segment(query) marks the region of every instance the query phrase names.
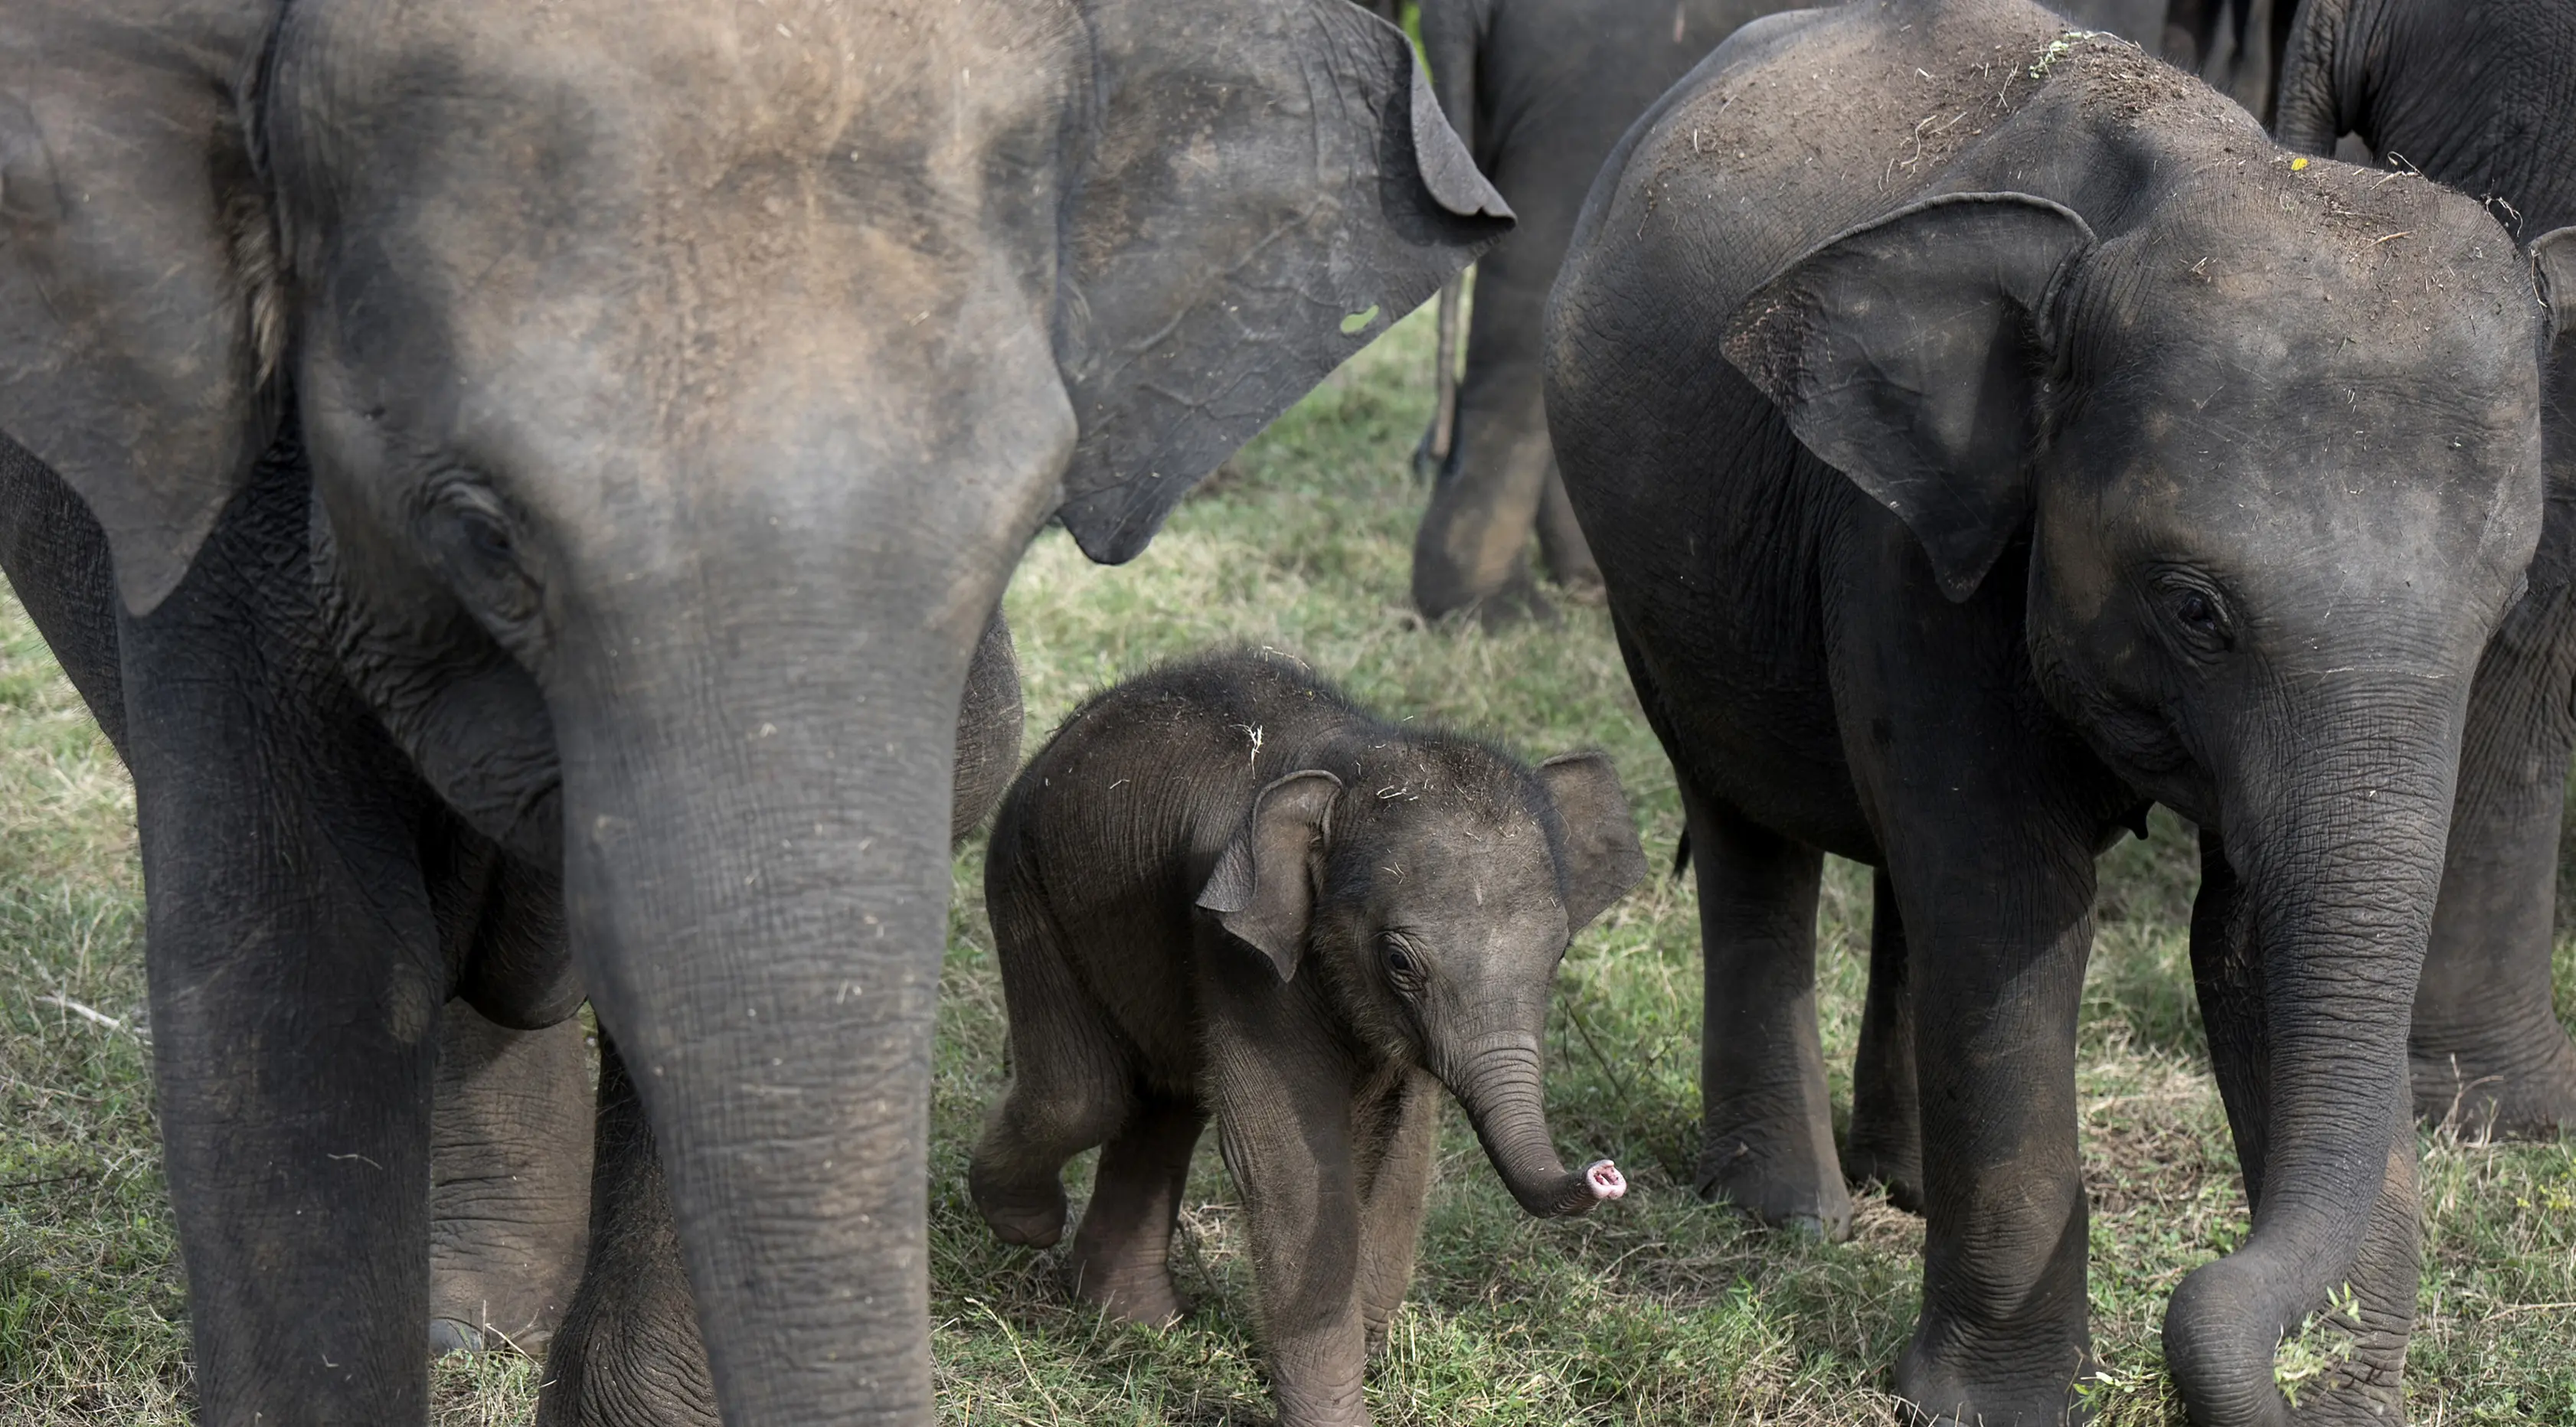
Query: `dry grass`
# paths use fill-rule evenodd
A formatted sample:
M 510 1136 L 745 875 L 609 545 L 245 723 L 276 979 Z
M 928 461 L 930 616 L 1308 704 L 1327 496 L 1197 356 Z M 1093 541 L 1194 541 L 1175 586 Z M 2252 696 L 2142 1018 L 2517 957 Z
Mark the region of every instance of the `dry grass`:
M 1637 1189 L 1623 1204 L 1576 1223 L 1533 1223 L 1517 1212 L 1452 1113 L 1419 1278 L 1369 1390 L 1384 1423 L 1874 1424 L 1897 1420 L 1885 1387 L 1917 1303 L 1919 1224 L 1872 1199 L 1843 1246 L 1763 1233 L 1685 1193 L 1697 1127 L 1698 972 L 1692 891 L 1658 878 L 1585 933 L 1567 962 L 1550 1049 L 1552 1105 L 1561 1141 L 1618 1156 Z M 124 1020 L 142 1006 L 130 795 L 14 605 L 0 613 L 0 1159 L 0 1417 L 10 1424 L 182 1421 L 188 1390 L 178 1277 L 148 1109 L 142 1041 L 37 999 L 56 994 Z M 1296 651 L 1384 710 L 1491 732 L 1533 756 L 1589 743 L 1614 753 L 1659 856 L 1679 827 L 1671 779 L 1635 710 L 1600 612 L 1571 609 L 1561 627 L 1493 635 L 1420 627 L 1402 607 L 1411 529 L 1421 499 L 1404 462 L 1427 410 L 1428 317 L 1373 348 L 1245 453 L 1226 489 L 1188 503 L 1149 553 L 1127 569 L 1093 569 L 1056 535 L 1031 551 L 1011 595 L 1036 739 L 1090 687 L 1168 655 L 1231 639 Z M 1269 1410 L 1250 1323 L 1241 1227 L 1223 1173 L 1204 1149 L 1184 1224 L 1182 1280 L 1200 1308 L 1169 1331 L 1116 1327 L 1072 1303 L 1058 1283 L 1059 1255 L 1001 1248 L 964 1201 L 964 1154 L 1003 1075 L 1001 1009 L 979 898 L 980 853 L 960 857 L 943 998 L 932 1150 L 935 1337 L 943 1419 L 977 1424 L 1261 1421 Z M 2117 1427 L 2181 1421 L 2162 1379 L 2156 1329 L 2173 1283 L 2245 1232 L 2234 1160 L 2202 1055 L 2182 937 L 2194 875 L 2186 828 L 2160 818 L 2154 839 L 2112 852 L 2083 1028 L 2082 1121 L 2091 1211 L 2099 1421 Z M 2423 1146 L 2428 1265 L 2410 1374 L 2417 1422 L 2576 1422 L 2576 1150 L 2562 1146 L 2485 1148 L 2431 1136 Z M 1869 887 L 1860 869 L 1835 864 L 1828 873 L 1820 964 L 1828 1059 L 1848 1065 L 1865 969 Z M 442 1364 L 439 1419 L 449 1427 L 525 1422 L 537 1374 L 522 1360 Z M 2576 1004 L 2576 962 L 2562 946 L 2562 1005 Z

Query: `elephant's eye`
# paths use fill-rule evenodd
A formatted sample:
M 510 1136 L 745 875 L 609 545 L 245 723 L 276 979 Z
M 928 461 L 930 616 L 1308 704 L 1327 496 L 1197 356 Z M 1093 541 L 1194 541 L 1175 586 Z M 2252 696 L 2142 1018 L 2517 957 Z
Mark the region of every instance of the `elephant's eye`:
M 2198 577 L 2177 571 L 2167 571 L 2154 581 L 2157 593 L 2178 634 L 2197 652 L 2218 654 L 2233 646 L 2232 622 L 2223 597 Z
M 430 539 L 458 594 L 495 636 L 511 643 L 540 613 L 542 598 L 515 538 L 512 521 L 493 496 L 478 485 L 460 482 L 437 494 L 430 513 Z
M 1390 934 L 1382 940 L 1382 961 L 1390 976 L 1402 982 L 1410 982 L 1419 976 L 1419 967 L 1416 959 L 1399 937 Z

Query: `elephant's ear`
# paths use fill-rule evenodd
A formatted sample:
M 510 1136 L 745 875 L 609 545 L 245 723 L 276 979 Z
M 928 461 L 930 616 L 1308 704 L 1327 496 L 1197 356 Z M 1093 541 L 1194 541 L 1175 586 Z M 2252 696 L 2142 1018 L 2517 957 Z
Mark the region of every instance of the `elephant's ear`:
M 2028 514 L 2027 469 L 2041 352 L 2036 318 L 2059 274 L 2093 239 L 2083 219 L 2058 204 L 2025 194 L 1953 194 L 1918 203 L 1818 246 L 1754 292 L 1732 315 L 1724 342 L 1725 356 L 1781 410 L 1801 443 L 1903 519 L 1923 545 L 1946 594 L 1955 601 L 1969 597 Z
M 1510 214 L 1444 121 L 1402 33 L 1346 0 L 1086 0 L 1094 58 L 1093 94 L 1067 177 L 1054 345 L 1080 429 L 1059 516 L 1091 559 L 1117 564 L 1139 553 L 1186 490 L 1339 364 L 1427 298 L 1510 225 Z
M 2529 248 L 2539 294 L 2549 313 L 2548 337 L 2552 348 L 2576 328 L 2576 226 L 2557 228 L 2534 239 Z
M 0 427 L 77 491 L 106 533 L 126 607 L 146 613 L 175 586 L 255 457 L 268 425 L 259 390 L 276 361 L 281 325 L 269 286 L 270 223 L 252 175 L 236 94 L 264 37 L 267 5 L 144 6 L 131 0 L 32 0 L 11 7 L 0 42 Z
M 1569 932 L 1581 930 L 1647 874 L 1648 868 L 1629 806 L 1610 759 L 1599 752 L 1579 752 L 1552 757 L 1539 766 L 1538 775 L 1556 809 L 1562 832 L 1562 871 Z
M 1266 954 L 1283 982 L 1293 979 L 1306 944 L 1320 855 L 1327 835 L 1330 809 L 1342 786 L 1340 779 L 1326 770 L 1303 770 L 1278 779 L 1261 790 L 1242 829 L 1225 848 L 1196 903 L 1216 915 L 1226 931 Z

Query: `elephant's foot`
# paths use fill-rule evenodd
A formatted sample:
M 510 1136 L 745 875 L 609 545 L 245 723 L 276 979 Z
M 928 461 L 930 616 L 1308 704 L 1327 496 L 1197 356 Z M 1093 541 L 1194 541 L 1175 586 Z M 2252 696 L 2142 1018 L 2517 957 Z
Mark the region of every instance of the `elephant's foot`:
M 433 1357 L 448 1353 L 513 1350 L 541 1359 L 580 1277 L 586 1238 L 586 1220 L 495 1225 L 443 1219 L 434 1222 L 432 1243 L 430 1347 Z
M 449 1317 L 432 1317 L 429 1326 L 429 1349 L 432 1359 L 458 1353 L 480 1353 L 487 1347 L 485 1335 L 477 1323 Z
M 1703 1151 L 1694 1186 L 1703 1202 L 1732 1204 L 1768 1227 L 1816 1234 L 1833 1243 L 1849 1239 L 1851 1231 L 1851 1200 L 1835 1162 L 1819 1163 L 1809 1156 L 1780 1153 L 1765 1154 L 1746 1136 L 1735 1134 L 1710 1135 Z
M 2092 1363 L 2088 1345 L 2078 1341 L 2042 1354 L 1959 1352 L 1936 1354 L 1924 1347 L 1931 1330 L 1922 1327 L 1896 1369 L 1895 1386 L 1909 1423 L 1931 1427 L 2079 1427 L 2091 1418 L 2076 1390 L 2079 1375 L 2046 1363 L 2082 1364 L 2088 1377 Z M 2006 1365 L 2025 1361 L 2033 1366 L 2015 1375 Z
M 1451 618 L 1470 619 L 1489 634 L 1528 624 L 1551 628 L 1562 620 L 1557 610 L 1531 577 L 1525 572 L 1499 588 L 1485 593 L 1458 592 L 1447 598 L 1420 600 L 1419 607 L 1426 618 L 1435 622 Z
M 1606 584 L 1596 569 L 1582 569 L 1556 576 L 1555 582 L 1559 597 L 1569 603 L 1587 607 L 1598 607 L 1607 604 Z
M 1923 1211 L 1922 1178 L 1919 1141 L 1909 1137 L 1895 1137 L 1867 1134 L 1862 1126 L 1855 1125 L 1841 1159 L 1846 1184 L 1855 1189 L 1874 1185 L 1882 1187 L 1891 1206 L 1918 1216 Z
M 670 1245 L 660 1272 L 645 1271 L 640 1282 L 627 1282 L 595 1295 L 586 1289 L 549 1350 L 536 1427 L 721 1427 L 709 1370 L 694 1311 Z
M 969 1193 L 981 1216 L 999 1239 L 1008 1244 L 1045 1249 L 1060 1241 L 1068 1215 L 1068 1205 L 1060 1180 L 1052 1176 L 1037 1184 L 1012 1183 L 986 1170 L 980 1161 L 969 1173 Z
M 2489 1043 L 2446 1050 L 2419 1044 L 2409 1051 L 2415 1116 L 2426 1125 L 2451 1128 L 2471 1139 L 2551 1139 L 2576 1128 L 2576 1048 L 2552 1019 L 2540 1032 L 2517 1039 L 2540 1041 L 2539 1052 L 2523 1052 Z
M 1085 1255 L 1077 1251 L 1066 1272 L 1075 1294 L 1118 1320 L 1158 1328 L 1186 1317 L 1192 1305 L 1177 1291 L 1164 1262 L 1123 1262 L 1109 1254 Z

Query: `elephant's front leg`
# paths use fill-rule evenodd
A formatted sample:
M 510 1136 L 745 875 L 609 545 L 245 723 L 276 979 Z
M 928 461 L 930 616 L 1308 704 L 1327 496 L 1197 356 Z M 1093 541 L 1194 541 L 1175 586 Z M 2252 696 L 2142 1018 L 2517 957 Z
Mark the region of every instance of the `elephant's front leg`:
M 1849 1234 L 1851 1206 L 1834 1147 L 1815 997 L 1815 928 L 1822 854 L 1754 824 L 1716 799 L 1685 789 L 1684 804 L 1700 895 L 1704 962 L 1703 1143 L 1696 1184 L 1703 1198 L 1731 1202 L 1768 1224 L 1806 1227 L 1838 1241 Z
M 1897 1373 L 1899 1393 L 1936 1421 L 2040 1426 L 2068 1419 L 2074 1384 L 2092 1368 L 2087 1313 L 2087 1216 L 2077 1151 L 2075 1097 L 2076 1019 L 2091 933 L 2092 869 L 2079 846 L 2050 858 L 2033 849 L 1996 848 L 1982 833 L 1936 828 L 1968 847 L 1891 846 L 1897 889 L 1912 940 L 1926 1235 L 1923 1312 Z M 2004 856 L 1980 858 L 1978 842 Z
M 594 1096 L 584 1028 L 577 1017 L 540 1031 L 514 1031 L 495 1025 L 461 1000 L 449 1002 L 441 1027 L 431 1189 L 431 1344 L 434 1352 L 509 1347 L 541 1358 L 580 1276 L 589 1220 Z
M 1844 745 L 1864 807 L 1870 808 L 1905 937 L 1913 1004 L 1926 1229 L 1922 1315 L 1895 1374 L 1898 1393 L 1936 1423 L 2055 1427 L 2078 1410 L 2074 1387 L 2092 1371 L 2087 1296 L 2087 1213 L 2076 1139 L 2076 1030 L 2095 890 L 2093 849 L 2135 797 L 2069 735 L 2036 723 L 2017 623 L 2024 586 L 2013 565 L 2000 566 L 1968 602 L 1951 602 L 1934 589 L 1909 538 L 1890 522 L 1887 543 L 1844 574 L 1853 592 L 1834 672 Z
M 2551 562 L 2546 543 L 2531 595 L 2504 623 L 2485 652 L 2472 691 L 2442 882 L 2415 1002 L 2409 1046 L 2415 1116 L 2431 1123 L 2455 1122 L 2466 1131 L 2514 1137 L 2549 1136 L 2576 1125 L 2576 1049 L 2552 1010 L 2552 952 L 2561 820 L 2576 723 L 2569 704 L 2576 673 L 2576 591 L 2562 577 L 2543 586 L 2540 575 Z
M 1360 1299 L 1365 1335 L 1371 1358 L 1383 1350 L 1391 1318 L 1408 1290 L 1437 1155 L 1440 1085 L 1434 1077 L 1420 1070 L 1396 1070 L 1386 1084 L 1365 1097 L 1357 1115 L 1361 1165 Z
M 426 1415 L 431 1078 L 446 972 L 416 842 L 429 815 L 407 764 L 338 679 L 312 620 L 302 480 L 273 466 L 236 502 L 183 583 L 151 616 L 121 620 L 122 681 L 148 900 L 147 948 L 158 1107 L 187 1280 L 200 1420 L 206 1423 L 420 1423 Z
M 1361 1215 L 1351 1143 L 1351 1070 L 1320 1035 L 1302 1044 L 1271 1022 L 1247 1035 L 1243 1021 L 1212 1028 L 1209 1068 L 1223 1156 L 1241 1194 L 1250 1235 L 1261 1322 L 1271 1363 L 1280 1427 L 1357 1427 L 1370 1421 L 1362 1393 L 1367 1351 L 1358 1286 Z

